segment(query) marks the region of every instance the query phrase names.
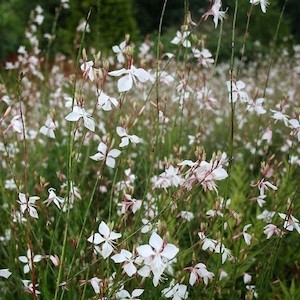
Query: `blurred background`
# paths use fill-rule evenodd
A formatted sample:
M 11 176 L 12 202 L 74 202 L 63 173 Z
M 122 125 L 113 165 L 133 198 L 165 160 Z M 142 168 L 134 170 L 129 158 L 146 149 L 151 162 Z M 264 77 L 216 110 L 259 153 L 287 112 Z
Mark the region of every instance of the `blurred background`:
M 69 57 L 75 54 L 81 34 L 79 24 L 85 19 L 90 8 L 93 9 L 88 23 L 90 29 L 86 36 L 86 48 L 92 47 L 105 53 L 109 51 L 113 45 L 118 44 L 124 40 L 125 34 L 129 33 L 132 41 L 138 46 L 145 38 L 155 41 L 164 0 L 71 0 L 67 2 L 70 8 L 58 10 L 61 4 L 61 0 L 51 0 L 47 1 L 37 0 L 0 0 L 0 32 L 1 36 L 0 53 L 0 61 L 13 60 L 19 45 L 26 45 L 25 30 L 29 23 L 31 11 L 38 5 L 43 9 L 44 20 L 38 28 L 38 34 L 42 51 L 46 51 L 48 41 L 44 34 L 55 33 L 55 38 L 51 45 L 51 54 L 59 52 Z M 249 34 L 247 44 L 247 56 L 249 60 L 258 53 L 267 53 L 275 32 L 282 7 L 286 1 L 286 6 L 279 34 L 279 39 L 277 44 L 279 49 L 292 49 L 291 45 L 300 43 L 300 32 L 298 19 L 300 14 L 300 0 L 271 0 L 266 14 L 262 13 L 259 5 L 254 7 L 251 17 Z M 183 23 L 185 4 L 187 2 L 194 22 L 198 22 L 203 14 L 210 8 L 210 1 L 189 0 L 185 2 L 184 0 L 168 0 L 163 22 L 162 42 L 164 42 L 165 51 L 171 51 L 174 46 L 169 43 Z M 224 0 L 222 10 L 228 9 L 228 17 L 224 25 L 220 58 L 225 60 L 230 54 L 230 45 L 232 17 L 235 0 Z M 206 47 L 214 52 L 217 46 L 219 29 L 215 29 L 211 17 L 205 22 L 201 22 L 196 31 L 203 36 L 206 41 Z M 237 45 L 242 45 L 247 19 L 247 15 L 251 6 L 248 0 L 240 0 L 237 19 Z

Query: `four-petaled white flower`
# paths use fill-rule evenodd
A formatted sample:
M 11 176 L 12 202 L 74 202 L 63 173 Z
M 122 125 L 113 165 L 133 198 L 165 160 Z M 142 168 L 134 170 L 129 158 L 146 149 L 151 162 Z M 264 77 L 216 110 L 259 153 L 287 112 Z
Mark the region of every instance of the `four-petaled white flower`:
M 130 144 L 128 143 L 131 142 L 135 144 L 140 143 L 142 140 L 138 136 L 134 135 L 129 135 L 126 130 L 125 128 L 121 127 L 118 126 L 116 129 L 117 134 L 121 137 L 121 143 L 119 145 L 121 148 L 126 146 Z
M 43 256 L 39 255 L 35 255 L 34 257 L 30 249 L 28 249 L 27 252 L 27 256 L 19 256 L 19 260 L 23 263 L 25 264 L 23 270 L 25 274 L 32 270 L 33 265 L 31 264 L 36 263 L 42 260 Z
M 175 245 L 167 243 L 154 231 L 151 236 L 148 244 L 143 245 L 139 246 L 136 250 L 140 256 L 144 259 L 144 266 L 137 273 L 143 277 L 148 277 L 151 270 L 154 276 L 153 281 L 154 286 L 158 285 L 160 278 L 168 264 L 168 262 L 174 259 L 179 250 Z
M 67 121 L 76 122 L 81 118 L 83 118 L 84 124 L 85 127 L 91 131 L 95 131 L 95 122 L 90 114 L 85 111 L 85 109 L 76 105 L 75 105 L 72 112 L 68 114 L 65 118 Z
M 208 271 L 206 265 L 202 263 L 198 263 L 193 267 L 184 268 L 187 270 L 192 273 L 191 274 L 190 276 L 189 283 L 192 287 L 200 277 L 201 278 L 202 278 L 206 286 L 208 284 L 208 280 L 212 280 L 213 276 L 214 278 L 214 273 Z
M 129 209 L 131 209 L 134 215 L 141 207 L 142 205 L 142 200 L 138 200 L 134 198 L 132 198 L 132 196 L 128 194 L 125 194 L 123 199 L 122 202 L 117 205 L 121 206 L 121 214 L 125 214 Z
M 102 91 L 101 91 L 99 96 L 98 97 L 98 105 L 105 111 L 111 111 L 112 109 L 112 105 L 115 105 L 113 106 L 118 107 L 119 104 L 116 98 L 112 97 L 109 96 Z
M 175 281 L 174 279 L 170 282 L 170 286 L 169 287 L 162 290 L 162 295 L 166 298 L 171 298 L 174 300 L 178 300 L 187 299 L 188 297 L 187 285 L 176 283 L 175 285 Z
M 94 63 L 93 61 L 88 61 L 86 62 L 82 63 L 80 67 L 83 73 L 83 75 L 85 78 L 89 78 L 92 81 L 94 81 L 95 77 L 95 71 L 93 67 Z
M 172 39 L 171 43 L 176 45 L 181 44 L 182 44 L 183 47 L 187 48 L 191 47 L 191 43 L 188 39 L 189 35 L 190 35 L 190 31 L 185 31 L 183 32 L 177 31 L 176 35 L 177 36 Z
M 22 284 L 23 282 L 25 292 L 37 295 L 41 294 L 41 292 L 37 290 L 38 284 L 35 285 L 35 289 L 33 286 L 33 283 L 29 280 L 22 280 Z
M 94 277 L 89 280 L 89 281 L 92 286 L 93 289 L 96 294 L 100 294 L 101 289 L 103 284 L 102 280 L 96 277 Z
M 215 27 L 215 29 L 218 25 L 218 21 L 226 18 L 226 11 L 220 11 L 222 4 L 221 0 L 215 0 L 211 8 L 208 12 L 203 15 L 205 16 L 203 16 L 205 20 L 209 17 L 207 16 L 213 16 L 213 20 Z
M 135 265 L 134 266 L 134 261 L 133 254 L 127 250 L 123 249 L 122 249 L 120 253 L 113 256 L 110 258 L 116 263 L 124 263 L 122 267 L 128 276 L 132 277 L 135 273 L 136 275 L 137 269 Z
M 49 195 L 48 198 L 42 203 L 46 203 L 47 207 L 49 205 L 53 202 L 59 209 L 61 209 L 64 203 L 64 198 L 60 197 L 56 195 L 55 190 L 54 188 L 49 188 L 48 191 Z
M 20 204 L 20 208 L 22 215 L 27 209 L 27 211 L 31 217 L 38 219 L 38 215 L 35 204 L 36 200 L 41 199 L 37 196 L 33 196 L 28 199 L 24 193 L 19 193 L 19 199 L 18 203 Z
M 289 231 L 293 231 L 295 229 L 300 235 L 300 227 L 299 220 L 292 215 L 290 214 L 278 213 L 281 219 L 285 220 L 283 227 L 285 229 Z
M 239 100 L 242 102 L 248 102 L 249 100 L 249 98 L 246 92 L 242 91 L 245 87 L 246 86 L 244 82 L 240 80 L 236 82 L 232 81 L 228 81 L 226 82 L 228 91 L 229 91 L 229 102 L 231 102 L 232 100 L 233 103 Z
M 272 224 L 267 224 L 264 228 L 263 232 L 266 236 L 267 234 L 267 239 L 270 239 L 274 233 L 275 234 L 278 236 L 282 236 L 283 234 L 283 233 L 276 225 Z
M 105 161 L 106 165 L 109 167 L 114 168 L 115 166 L 115 158 L 117 158 L 121 153 L 121 151 L 117 149 L 113 149 L 109 150 L 108 149 L 107 145 L 102 142 L 100 142 L 97 148 L 97 149 L 99 152 L 92 156 L 90 156 L 90 158 L 96 161 L 101 161 L 101 160 Z
M 140 298 L 136 298 L 142 295 L 144 291 L 143 289 L 134 289 L 131 294 L 126 290 L 124 289 L 122 289 L 116 293 L 116 298 L 119 300 L 140 300 Z
M 169 167 L 165 169 L 165 172 L 161 173 L 158 177 L 154 184 L 154 188 L 163 188 L 165 189 L 172 186 L 176 187 L 180 186 L 183 182 L 183 180 L 180 176 L 179 172 L 179 168 L 174 168 L 171 164 Z
M 118 45 L 114 45 L 112 48 L 113 52 L 117 55 L 117 58 L 118 62 L 122 64 L 125 63 L 125 58 L 124 54 L 126 47 L 127 43 L 128 42 L 124 41 L 122 42 Z
M 111 76 L 120 76 L 125 75 L 118 80 L 118 89 L 120 93 L 129 91 L 132 88 L 133 84 L 137 84 L 137 81 L 143 83 L 147 82 L 150 78 L 150 74 L 148 72 L 141 68 L 137 68 L 132 65 L 130 65 L 132 66 L 128 69 L 123 68 L 119 70 L 109 72 L 108 74 Z
M 115 241 L 116 240 L 122 236 L 122 234 L 118 233 L 115 232 L 110 229 L 104 221 L 102 221 L 99 226 L 98 231 L 100 231 L 92 235 L 86 240 L 95 245 L 96 245 L 95 248 L 96 252 L 100 253 L 103 257 L 105 259 L 110 256 L 113 250 Z M 100 249 L 99 245 L 102 244 Z
M 56 128 L 56 126 L 54 122 L 51 118 L 48 118 L 45 123 L 45 125 L 41 127 L 39 132 L 46 136 L 51 137 L 49 138 L 55 139 L 55 134 L 54 132 Z
M 251 112 L 254 111 L 258 114 L 257 115 L 265 114 L 266 112 L 266 111 L 263 107 L 264 98 L 258 98 L 254 100 L 252 100 L 252 99 L 248 101 L 247 110 Z

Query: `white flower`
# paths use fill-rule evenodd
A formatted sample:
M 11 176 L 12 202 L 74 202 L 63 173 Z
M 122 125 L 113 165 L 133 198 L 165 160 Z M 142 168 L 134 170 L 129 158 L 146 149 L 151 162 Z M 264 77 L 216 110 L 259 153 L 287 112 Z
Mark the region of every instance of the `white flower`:
M 266 111 L 263 107 L 264 98 L 258 98 L 255 100 L 250 100 L 248 101 L 247 110 L 251 112 L 254 111 L 258 114 L 257 115 L 265 114 L 266 112 Z
M 299 220 L 295 218 L 295 217 L 290 214 L 278 213 L 281 219 L 285 220 L 283 227 L 285 229 L 289 231 L 293 231 L 295 229 L 300 235 L 300 227 Z
M 102 142 L 100 142 L 97 148 L 97 149 L 99 152 L 92 156 L 90 156 L 91 159 L 97 161 L 104 160 L 107 166 L 113 168 L 115 167 L 115 158 L 117 158 L 121 153 L 121 151 L 117 149 L 113 149 L 109 150 L 108 149 L 107 145 Z
M 172 186 L 176 187 L 180 186 L 183 182 L 183 179 L 182 179 L 179 174 L 178 176 L 179 168 L 174 168 L 172 165 L 165 169 L 165 172 L 161 173 L 157 179 L 154 184 L 154 188 L 163 188 L 165 189 Z
M 188 221 L 192 221 L 190 220 L 194 219 L 194 214 L 192 212 L 186 211 L 181 211 L 179 215 L 180 217 Z
M 243 229 L 243 232 L 242 233 L 245 241 L 247 245 L 250 245 L 252 238 L 252 236 L 251 235 L 247 233 L 248 228 L 252 226 L 252 224 L 247 224 L 249 225 L 245 225 Z
M 117 55 L 117 58 L 118 62 L 122 64 L 125 63 L 125 58 L 124 54 L 126 47 L 126 43 L 127 45 L 126 41 L 121 42 L 119 45 L 117 45 L 113 46 L 112 48 L 113 52 Z
M 60 197 L 56 195 L 55 190 L 54 188 L 49 188 L 48 191 L 49 195 L 47 199 L 43 202 L 48 206 L 48 205 L 53 202 L 59 209 L 61 209 L 64 203 L 64 198 Z
M 195 267 L 190 267 L 186 268 L 191 274 L 190 273 L 189 283 L 192 287 L 200 277 L 201 278 L 202 278 L 206 286 L 208 284 L 208 280 L 213 280 L 211 279 L 215 276 L 214 275 L 213 273 L 208 271 L 206 266 L 202 263 L 199 263 L 194 266 Z
M 110 256 L 113 250 L 114 244 L 116 239 L 121 238 L 122 234 L 111 231 L 105 222 L 102 221 L 99 226 L 98 229 L 99 232 L 96 233 L 91 235 L 87 240 L 88 241 L 93 244 L 96 245 L 95 250 L 100 253 L 103 257 L 105 259 Z M 102 244 L 102 246 L 101 251 L 98 245 Z
M 256 5 L 260 4 L 262 12 L 265 13 L 266 13 L 266 8 L 269 3 L 267 0 L 250 0 L 250 3 L 254 5 Z
M 92 81 L 94 81 L 95 77 L 95 71 L 93 67 L 94 63 L 93 61 L 87 61 L 87 62 L 82 63 L 80 67 L 82 72 L 83 72 L 83 75 L 86 79 L 87 77 Z
M 248 102 L 249 100 L 249 98 L 246 92 L 245 92 L 241 90 L 245 88 L 245 83 L 240 80 L 236 82 L 232 81 L 227 81 L 227 88 L 229 92 L 229 102 L 231 102 L 232 100 L 233 103 L 239 100 L 242 102 Z
M 41 294 L 40 291 L 37 290 L 38 284 L 35 285 L 35 289 L 34 290 L 33 285 L 31 281 L 29 280 L 22 280 L 22 282 L 24 286 L 24 290 L 29 293 L 37 295 Z
M 134 135 L 129 135 L 126 130 L 125 128 L 121 127 L 117 127 L 116 129 L 117 135 L 121 137 L 121 143 L 119 145 L 121 148 L 126 146 L 131 142 L 135 144 L 140 143 L 142 140 L 138 136 Z
M 125 75 L 118 80 L 118 89 L 120 93 L 129 91 L 132 88 L 133 84 L 137 84 L 137 81 L 143 83 L 149 80 L 150 79 L 150 75 L 148 72 L 141 68 L 137 68 L 132 65 L 130 65 L 132 66 L 128 69 L 123 68 L 119 70 L 109 72 L 108 74 L 111 76 L 120 76 Z
M 135 274 L 136 274 L 137 270 L 136 266 L 134 265 L 134 261 L 133 254 L 130 252 L 126 250 L 122 249 L 120 253 L 113 256 L 110 258 L 116 263 L 124 263 L 123 266 L 123 268 L 127 275 L 131 277 L 132 276 Z
M 55 139 L 55 135 L 54 130 L 56 129 L 56 125 L 55 124 L 51 118 L 48 118 L 45 123 L 45 125 L 41 127 L 39 132 L 53 139 Z
M 25 274 L 29 272 L 32 268 L 33 267 L 32 262 L 35 263 L 40 262 L 43 257 L 40 255 L 36 255 L 33 257 L 32 258 L 32 253 L 30 249 L 28 249 L 27 252 L 27 256 L 19 256 L 19 260 L 23 263 L 25 263 L 23 270 Z
M 139 246 L 136 250 L 140 256 L 144 259 L 144 266 L 137 272 L 143 277 L 148 277 L 151 270 L 154 276 L 153 281 L 154 286 L 157 286 L 160 278 L 164 271 L 167 266 L 167 263 L 175 257 L 179 250 L 175 245 L 167 243 L 154 231 L 151 236 L 148 244 L 143 245 Z
M 121 204 L 120 202 L 118 205 L 122 207 L 121 210 L 121 214 L 125 214 L 129 209 L 131 209 L 134 215 L 141 207 L 142 205 L 142 200 L 138 200 L 134 198 L 132 198 L 132 196 L 128 194 L 125 194 L 123 199 Z
M 172 39 L 171 43 L 176 45 L 181 44 L 183 45 L 183 47 L 187 48 L 191 47 L 191 42 L 187 39 L 190 34 L 190 31 L 184 31 L 182 34 L 179 30 L 178 32 L 177 30 L 176 37 Z
M 224 246 L 224 244 L 218 243 L 215 248 L 214 251 L 217 253 L 221 253 L 222 255 L 222 264 L 224 264 L 226 260 L 230 257 L 231 257 L 231 251 Z
M 251 282 L 252 278 L 252 276 L 250 274 L 246 273 L 245 272 L 243 278 L 244 284 L 249 284 Z
M 7 279 L 12 273 L 8 270 L 10 269 L 0 269 L 0 277 L 3 277 Z
M 187 286 L 182 284 L 177 283 L 175 284 L 174 278 L 169 285 L 171 286 L 162 290 L 162 295 L 166 298 L 171 298 L 174 300 L 178 300 L 187 299 L 188 297 L 188 295 Z
M 99 96 L 98 97 L 98 105 L 105 111 L 111 111 L 112 109 L 112 105 L 115 105 L 113 106 L 118 107 L 119 104 L 116 98 L 110 97 L 102 91 L 101 91 Z
M 102 286 L 102 280 L 96 277 L 94 277 L 89 280 L 89 281 L 92 286 L 93 289 L 96 294 L 100 294 L 100 290 Z
M 298 141 L 300 142 L 300 124 L 299 120 L 295 119 L 290 119 L 288 122 L 292 130 L 293 131 L 289 134 L 297 136 Z
M 226 11 L 220 11 L 222 4 L 221 0 L 215 0 L 214 3 L 209 11 L 204 15 L 204 17 L 205 21 L 208 17 L 209 16 L 213 16 L 213 20 L 215 27 L 215 29 L 218 25 L 218 21 L 224 19 L 226 16 Z
M 198 58 L 199 65 L 203 66 L 204 67 L 208 67 L 209 65 L 214 63 L 214 58 L 213 60 L 211 52 L 207 49 L 204 49 L 201 51 L 195 48 L 192 50 L 195 58 Z
M 75 105 L 72 112 L 68 114 L 65 118 L 67 121 L 76 122 L 81 118 L 83 118 L 84 124 L 85 127 L 91 131 L 94 131 L 95 129 L 95 123 L 93 119 L 90 114 L 85 111 L 85 109 Z
M 19 193 L 19 199 L 18 203 L 20 204 L 20 208 L 22 215 L 27 209 L 27 211 L 31 217 L 38 219 L 38 214 L 36 209 L 35 202 L 36 200 L 41 199 L 37 196 L 33 196 L 28 199 L 24 193 Z
M 267 235 L 267 239 L 270 239 L 271 238 L 273 234 L 277 234 L 275 235 L 280 236 L 282 235 L 282 231 L 278 228 L 277 227 L 276 225 L 271 224 L 267 224 L 264 228 L 263 234 Z

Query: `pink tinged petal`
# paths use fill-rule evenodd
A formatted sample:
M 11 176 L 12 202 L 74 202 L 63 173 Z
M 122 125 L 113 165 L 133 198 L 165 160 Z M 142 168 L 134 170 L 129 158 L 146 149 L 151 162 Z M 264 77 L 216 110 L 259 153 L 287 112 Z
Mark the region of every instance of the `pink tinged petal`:
M 150 74 L 148 72 L 141 68 L 137 68 L 139 69 L 134 69 L 132 70 L 132 74 L 137 77 L 138 80 L 143 83 L 149 80 L 150 78 Z
M 12 273 L 8 270 L 10 269 L 1 269 L 0 272 L 0 277 L 3 277 L 7 279 Z
M 93 132 L 95 131 L 95 121 L 90 117 L 86 117 L 85 115 L 84 120 L 84 126 L 88 129 Z
M 132 76 L 129 74 L 128 74 L 124 76 L 118 80 L 118 90 L 120 93 L 129 91 L 132 88 L 133 82 Z
M 178 249 L 175 245 L 171 244 L 167 244 L 164 248 L 165 249 L 161 252 L 161 256 L 163 256 L 169 259 L 170 260 L 174 258 L 179 251 L 179 247 Z
M 98 230 L 100 234 L 106 238 L 109 238 L 110 233 L 110 229 L 109 228 L 105 222 L 101 221 L 101 224 L 100 222 Z
M 122 76 L 123 74 L 127 74 L 128 72 L 128 70 L 124 68 L 122 68 L 122 69 L 109 72 L 108 71 L 108 75 L 113 76 Z
M 103 160 L 105 156 L 101 153 L 97 153 L 94 155 L 89 157 L 93 160 L 98 161 Z
M 162 249 L 163 245 L 163 239 L 155 232 L 153 232 L 150 238 L 149 243 L 156 251 L 160 251 Z
M 115 166 L 115 159 L 111 157 L 107 157 L 106 161 L 106 165 L 111 168 L 114 168 Z
M 190 285 L 193 286 L 197 280 L 197 276 L 195 272 L 192 271 L 190 275 L 189 282 Z
M 137 269 L 133 263 L 131 262 L 124 264 L 123 268 L 126 273 L 129 277 L 133 276 L 135 273 L 136 275 Z
M 109 151 L 108 156 L 116 158 L 117 157 L 121 154 L 121 151 L 117 149 L 113 149 Z
M 239 80 L 240 81 L 237 81 L 236 85 L 237 89 L 240 89 L 238 90 L 245 88 L 245 86 L 246 86 L 244 82 Z
M 87 241 L 96 245 L 100 245 L 99 244 L 104 242 L 106 240 L 98 233 L 96 233 L 92 235 L 87 239 Z
M 107 242 L 105 242 L 102 247 L 101 255 L 102 255 L 104 259 L 105 259 L 110 256 L 113 250 L 113 247 Z
M 138 247 L 137 247 L 136 251 L 137 251 L 139 255 L 145 258 L 149 257 L 153 255 L 155 255 L 155 253 L 151 247 L 150 245 L 142 245 Z

